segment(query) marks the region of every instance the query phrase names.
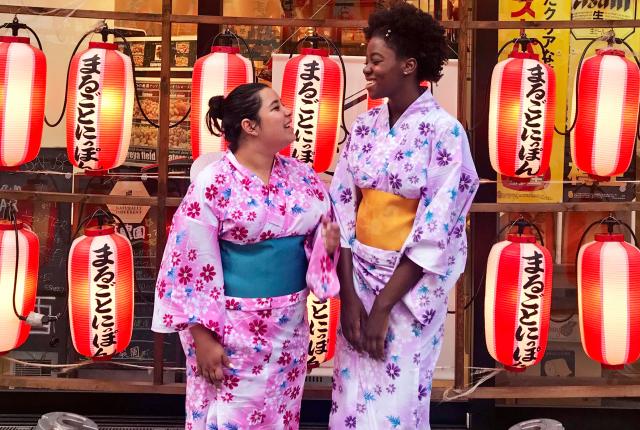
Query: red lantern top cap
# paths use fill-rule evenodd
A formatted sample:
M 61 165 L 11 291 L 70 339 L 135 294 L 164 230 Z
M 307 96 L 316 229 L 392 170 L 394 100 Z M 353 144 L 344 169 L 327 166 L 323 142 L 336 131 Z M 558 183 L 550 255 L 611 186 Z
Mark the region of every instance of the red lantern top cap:
M 510 234 L 507 236 L 507 240 L 508 240 L 515 243 L 535 243 L 536 241 L 536 237 L 531 235 L 526 235 Z
M 539 54 L 526 52 L 513 52 L 509 54 L 509 58 L 522 59 L 530 59 L 534 60 L 539 61 Z
M 11 43 L 21 43 L 30 44 L 30 38 L 28 37 L 14 36 L 0 36 L 0 42 Z
M 0 220 L 0 231 L 12 230 L 16 227 L 14 227 L 14 223 L 12 221 L 4 220 Z M 22 222 L 20 221 L 16 221 L 16 226 L 18 230 L 22 229 L 24 227 Z
M 304 48 L 300 51 L 302 55 L 316 55 L 324 57 L 328 57 L 330 52 L 326 49 L 322 48 Z
M 625 52 L 622 50 L 611 48 L 608 48 L 604 49 L 597 49 L 596 51 L 596 55 L 604 56 L 605 55 L 612 55 L 622 57 L 626 57 Z
M 216 52 L 223 53 L 234 54 L 238 54 L 240 51 L 239 47 L 233 46 L 212 46 L 211 49 L 211 53 L 218 53 Z
M 624 235 L 619 233 L 615 234 L 608 234 L 603 233 L 599 234 L 595 234 L 595 241 L 600 242 L 624 242 Z
M 84 231 L 84 235 L 90 237 L 109 235 L 115 233 L 115 227 L 112 225 L 105 225 L 101 226 L 86 227 Z
M 97 42 L 89 42 L 89 49 L 94 48 L 111 50 L 115 50 L 117 49 L 117 45 L 113 43 Z

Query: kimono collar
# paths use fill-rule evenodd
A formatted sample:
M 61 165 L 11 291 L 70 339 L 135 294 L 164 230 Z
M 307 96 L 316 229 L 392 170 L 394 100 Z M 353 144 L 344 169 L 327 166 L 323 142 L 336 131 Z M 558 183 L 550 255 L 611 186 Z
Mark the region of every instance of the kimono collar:
M 419 110 L 423 113 L 425 113 L 433 109 L 441 109 L 438 103 L 433 96 L 430 90 L 426 89 L 410 106 L 409 106 L 405 112 L 410 113 L 414 113 Z
M 423 115 L 427 114 L 429 111 L 441 108 L 429 90 L 425 89 L 421 95 L 409 105 L 405 111 L 400 116 L 392 128 L 390 125 L 390 117 L 388 103 L 386 103 L 383 112 L 382 110 L 383 116 L 381 117 L 386 123 L 386 127 L 390 128 L 390 133 L 410 118 L 410 116 L 419 113 Z
M 235 156 L 230 150 L 227 150 L 225 156 L 228 161 L 234 169 L 240 174 L 245 177 L 253 178 L 258 176 L 240 163 Z M 272 178 L 274 174 L 280 176 L 281 172 L 281 167 L 283 164 L 280 154 L 276 154 L 274 158 L 274 163 L 272 167 L 271 174 Z

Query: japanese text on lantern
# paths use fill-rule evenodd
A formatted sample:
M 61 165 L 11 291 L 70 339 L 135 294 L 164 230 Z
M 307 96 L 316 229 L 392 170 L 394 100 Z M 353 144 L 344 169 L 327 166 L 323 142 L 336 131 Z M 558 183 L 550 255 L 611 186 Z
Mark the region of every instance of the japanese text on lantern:
M 313 59 L 302 64 L 303 71 L 299 76 L 302 84 L 297 94 L 300 102 L 296 117 L 295 134 L 295 142 L 293 146 L 291 156 L 308 164 L 313 161 L 314 155 L 313 145 L 315 141 L 316 127 L 319 108 L 319 98 L 320 78 L 317 73 L 320 69 L 320 65 L 317 60 Z
M 322 302 L 316 299 L 312 301 L 312 316 L 309 320 L 310 332 L 310 338 L 308 350 L 308 366 L 316 366 L 319 364 L 317 357 L 327 353 L 329 330 L 329 306 L 328 302 Z
M 94 286 L 94 294 L 95 306 L 93 310 L 94 315 L 92 322 L 92 326 L 94 333 L 92 344 L 96 348 L 95 357 L 106 356 L 113 353 L 113 348 L 116 344 L 116 335 L 113 305 L 112 291 L 115 286 L 115 272 L 114 261 L 111 257 L 113 252 L 109 244 L 105 243 L 100 249 L 93 250 L 94 256 L 92 263 L 92 279 Z
M 514 367 L 522 367 L 525 363 L 534 362 L 540 349 L 538 340 L 540 335 L 538 325 L 540 311 L 540 299 L 544 292 L 545 287 L 544 280 L 544 261 L 542 252 L 534 250 L 533 255 L 521 257 L 527 262 L 523 270 L 526 274 L 526 281 L 522 288 L 525 300 L 521 300 L 519 313 L 518 326 L 515 333 L 517 344 L 513 354 L 514 363 Z
M 518 154 L 520 165 L 516 171 L 516 175 L 521 175 L 525 173 L 530 176 L 536 175 L 540 168 L 540 156 L 542 148 L 543 132 L 542 124 L 544 111 L 542 105 L 546 103 L 547 95 L 545 88 L 546 81 L 544 68 L 539 62 L 533 67 L 526 69 L 527 92 L 525 96 L 527 100 L 528 109 L 524 113 L 525 121 L 522 127 L 521 139 L 522 145 Z
M 98 161 L 97 154 L 98 150 L 95 146 L 95 141 L 97 137 L 96 130 L 96 104 L 95 102 L 100 94 L 100 81 L 99 76 L 101 72 L 99 68 L 101 64 L 101 57 L 97 54 L 94 56 L 82 59 L 83 67 L 80 68 L 81 78 L 78 87 L 81 98 L 77 105 L 77 123 L 75 131 L 75 141 L 74 158 L 80 168 L 85 168 L 90 167 L 87 163 Z

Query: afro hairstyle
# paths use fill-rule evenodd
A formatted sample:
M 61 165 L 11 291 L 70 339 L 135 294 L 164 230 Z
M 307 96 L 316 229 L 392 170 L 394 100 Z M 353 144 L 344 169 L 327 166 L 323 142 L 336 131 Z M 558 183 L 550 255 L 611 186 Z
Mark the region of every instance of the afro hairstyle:
M 417 77 L 419 81 L 426 80 L 436 82 L 442 77 L 442 69 L 448 58 L 448 49 L 445 37 L 445 29 L 429 14 L 424 12 L 412 5 L 404 2 L 396 2 L 389 8 L 376 11 L 369 16 L 368 27 L 363 30 L 367 41 L 376 36 L 384 39 L 388 46 L 395 51 L 396 55 L 401 58 L 415 58 L 417 62 Z

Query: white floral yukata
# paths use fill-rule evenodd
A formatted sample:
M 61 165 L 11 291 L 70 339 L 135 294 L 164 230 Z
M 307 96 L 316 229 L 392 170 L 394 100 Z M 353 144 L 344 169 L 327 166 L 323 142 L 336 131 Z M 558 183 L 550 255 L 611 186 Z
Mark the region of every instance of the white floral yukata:
M 377 107 L 359 116 L 353 126 L 350 138 L 343 150 L 333 180 L 330 192 L 341 233 L 341 247 L 352 248 L 354 269 L 354 287 L 368 312 L 375 298 L 389 279 L 403 254 L 423 268 L 424 275 L 392 310 L 385 345 L 386 358 L 382 363 L 352 349 L 339 329 L 336 350 L 330 428 L 367 430 L 388 429 L 429 429 L 429 404 L 434 370 L 443 339 L 448 293 L 464 270 L 467 252 L 465 220 L 479 183 L 464 130 L 457 120 L 443 110 L 429 92 L 425 91 L 402 115 L 390 130 L 387 104 Z M 378 249 L 359 242 L 356 236 L 357 189 L 374 189 L 419 201 L 411 231 L 399 251 Z

